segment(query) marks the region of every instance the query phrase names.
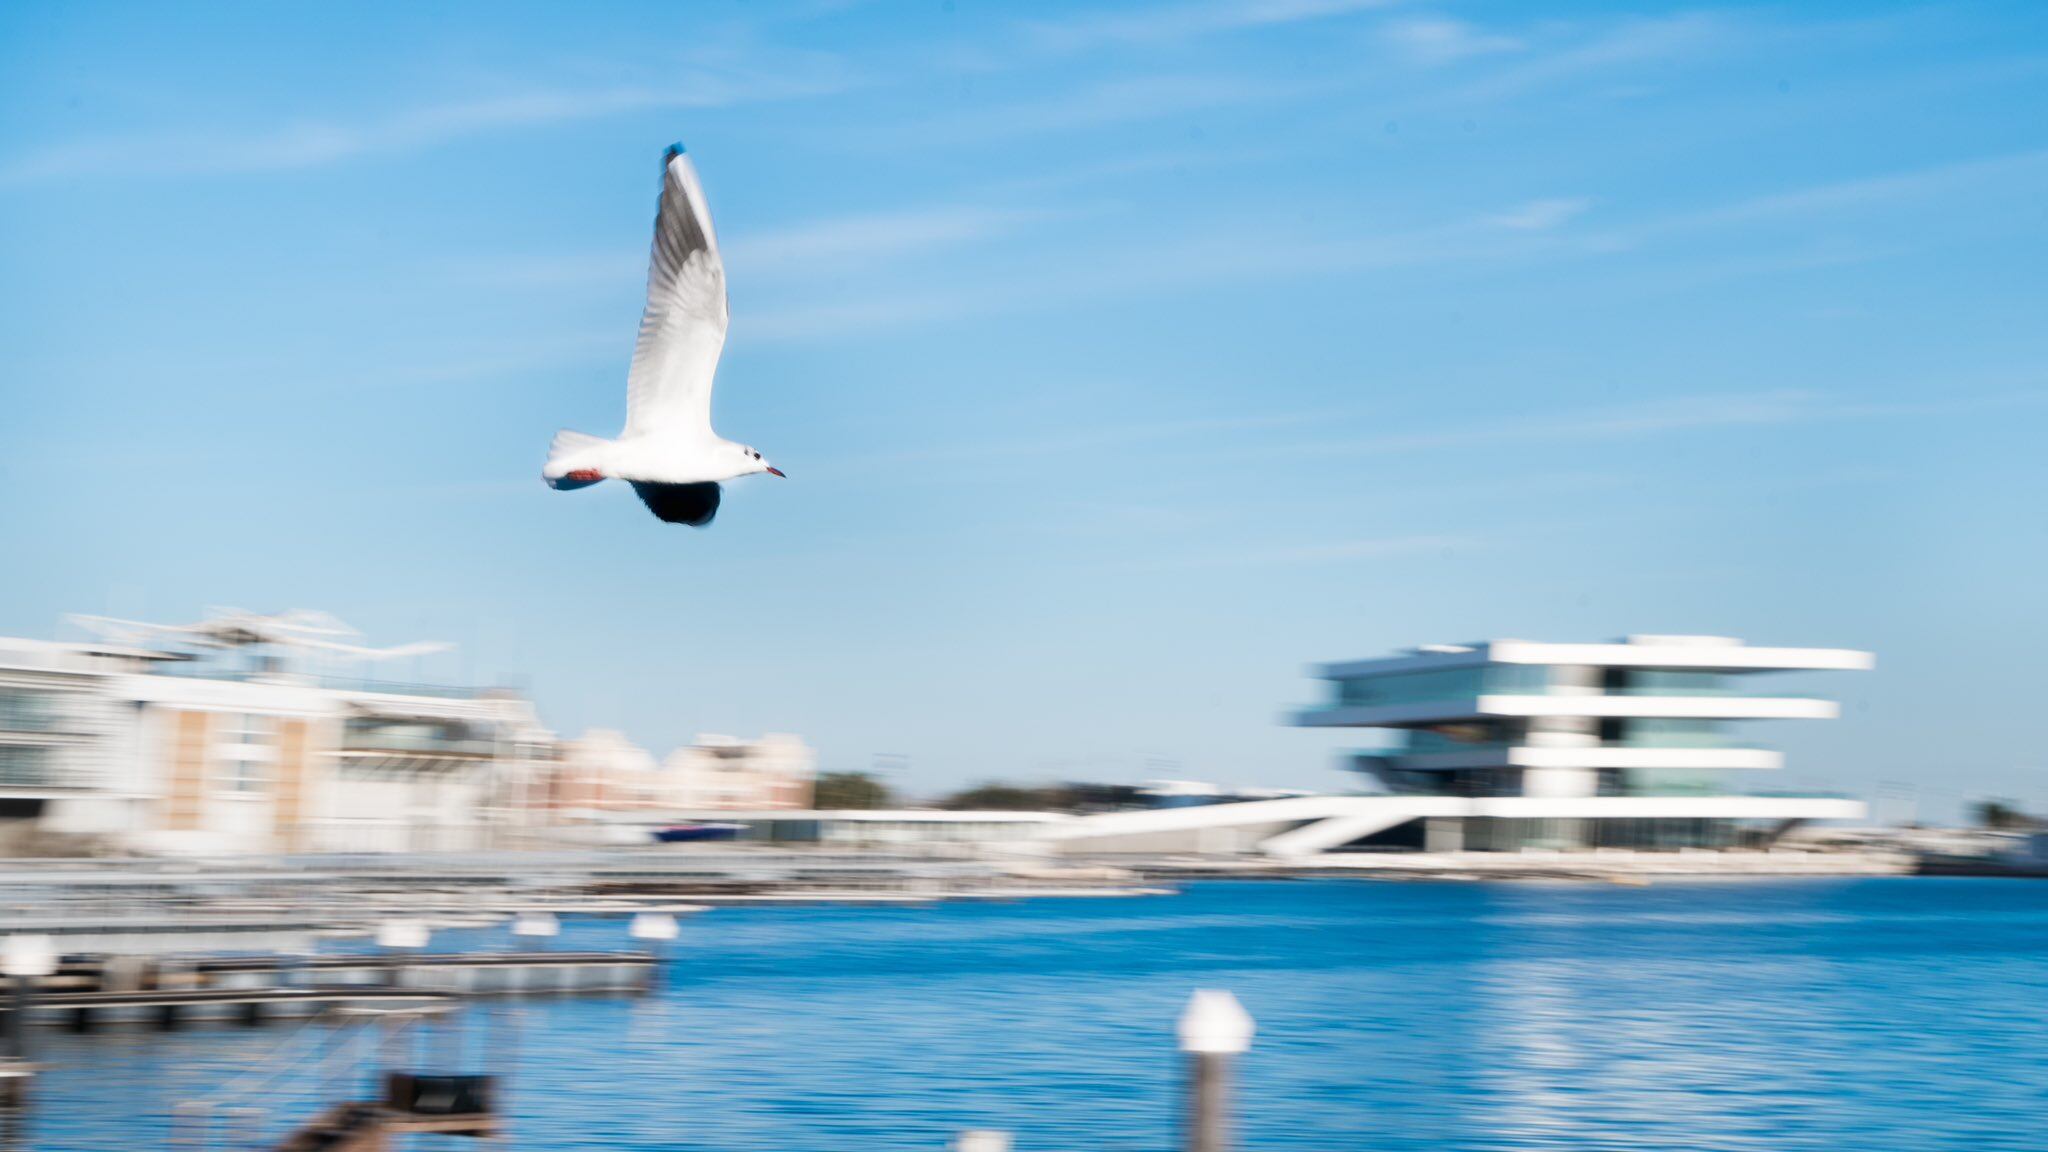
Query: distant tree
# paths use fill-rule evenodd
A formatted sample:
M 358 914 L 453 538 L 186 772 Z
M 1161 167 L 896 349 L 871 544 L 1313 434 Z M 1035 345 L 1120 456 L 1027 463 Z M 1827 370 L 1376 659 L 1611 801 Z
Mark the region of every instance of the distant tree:
M 941 798 L 937 803 L 940 808 L 951 810 L 1102 812 L 1148 807 L 1149 801 L 1142 788 L 1134 785 L 1074 782 L 1040 785 L 1012 784 L 998 781 L 984 783 Z
M 835 810 L 869 810 L 889 807 L 891 795 L 886 785 L 867 772 L 855 771 L 851 772 L 831 772 L 819 774 L 815 784 L 813 805 L 818 809 Z
M 2002 799 L 1988 799 L 1973 804 L 1973 812 L 1979 826 L 1992 830 L 2012 831 L 2027 830 L 2038 826 L 2040 822 L 2026 813 L 2011 801 Z
M 1069 800 L 1063 788 L 1027 786 L 990 782 L 946 796 L 938 803 L 941 808 L 952 810 L 1038 811 L 1065 807 Z
M 1101 812 L 1151 807 L 1151 800 L 1140 785 L 1079 782 L 1067 782 L 1060 789 L 1065 795 L 1061 808 L 1085 812 Z

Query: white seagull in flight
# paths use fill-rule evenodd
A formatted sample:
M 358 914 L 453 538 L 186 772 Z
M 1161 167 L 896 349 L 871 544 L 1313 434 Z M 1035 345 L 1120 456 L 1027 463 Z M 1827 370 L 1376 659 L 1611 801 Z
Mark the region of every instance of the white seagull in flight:
M 609 440 L 565 429 L 555 434 L 542 476 L 552 488 L 570 490 L 612 479 L 626 480 L 660 521 L 701 527 L 709 524 L 719 508 L 721 482 L 756 473 L 784 476 L 753 448 L 720 438 L 711 428 L 710 403 L 715 371 L 727 333 L 728 313 L 724 270 L 700 181 L 681 143 L 668 148 L 651 254 L 647 299 L 629 375 L 627 420 L 622 434 Z

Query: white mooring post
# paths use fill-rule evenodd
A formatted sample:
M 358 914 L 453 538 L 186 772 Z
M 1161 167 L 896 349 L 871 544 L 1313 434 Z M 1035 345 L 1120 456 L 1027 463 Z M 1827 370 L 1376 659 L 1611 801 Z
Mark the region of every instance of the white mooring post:
M 663 912 L 639 912 L 633 917 L 629 930 L 633 939 L 646 941 L 653 955 L 653 965 L 646 985 L 652 990 L 661 986 L 669 946 L 679 935 L 678 922 L 673 915 Z
M 532 911 L 519 914 L 513 922 L 512 933 L 522 941 L 522 947 L 531 947 L 537 951 L 547 948 L 547 941 L 559 934 L 559 922 L 553 914 L 543 911 Z
M 58 959 L 54 944 L 48 935 L 9 935 L 0 945 L 0 974 L 7 976 L 12 986 L 12 999 L 7 1016 L 6 1051 L 0 1054 L 26 1063 L 29 1058 L 27 1024 L 32 1005 L 34 983 L 55 973 Z
M 406 952 L 419 952 L 427 946 L 430 936 L 427 924 L 412 920 L 388 920 L 379 925 L 376 942 L 393 961 L 387 980 L 390 987 L 399 988 L 405 985 L 402 957 Z
M 1248 1050 L 1255 1029 L 1253 1020 L 1230 991 L 1198 990 L 1192 995 L 1177 1025 L 1180 1048 L 1190 1056 L 1186 1129 L 1184 1144 L 1188 1152 L 1229 1152 L 1229 1072 L 1231 1059 Z
M 553 914 L 543 911 L 530 911 L 518 915 L 513 922 L 512 931 L 522 951 L 529 949 L 536 952 L 547 950 L 549 940 L 560 933 L 559 920 Z M 512 986 L 523 992 L 532 984 L 532 970 L 523 965 L 502 973 L 502 979 L 515 982 Z

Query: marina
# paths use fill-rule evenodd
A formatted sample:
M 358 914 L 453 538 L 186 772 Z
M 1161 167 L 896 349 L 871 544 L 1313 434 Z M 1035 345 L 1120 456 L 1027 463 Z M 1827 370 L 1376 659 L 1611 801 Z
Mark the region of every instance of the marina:
M 684 921 L 659 989 L 644 994 L 464 1000 L 460 1035 L 498 1037 L 505 1141 L 550 1150 L 673 1148 L 684 1129 L 690 1145 L 748 1151 L 848 1144 L 888 1151 L 945 1147 L 967 1129 L 1011 1132 L 1017 1148 L 1159 1149 L 1175 1140 L 1183 1090 L 1171 1030 L 1193 988 L 1232 990 L 1258 1024 L 1237 1073 L 1236 1118 L 1245 1148 L 1369 1147 L 1397 1152 L 1575 1152 L 1602 1147 L 1821 1152 L 1859 1144 L 1911 1152 L 1947 1152 L 1958 1134 L 1993 1150 L 2038 1115 L 2037 1053 L 2048 1032 L 2030 1003 L 2048 979 L 2048 888 L 2012 881 L 1936 878 L 1679 879 L 1645 888 L 1577 883 L 1419 885 L 1336 879 L 1290 882 L 1192 881 L 1176 899 L 727 908 Z M 81 1152 L 144 1133 L 169 1133 L 194 1102 L 213 1101 L 216 1129 L 248 1101 L 221 1090 L 295 1055 L 354 1045 L 355 1082 L 305 1077 L 280 1086 L 263 1119 L 272 1136 L 341 1099 L 373 1099 L 375 1029 L 344 1015 L 253 1029 L 219 1019 L 175 1031 L 34 1029 L 38 1075 L 22 1147 Z M 565 918 L 553 947 L 580 953 L 617 942 L 619 922 Z M 513 947 L 502 926 L 437 933 L 435 952 Z M 1961 1119 L 1942 1110 L 1967 1085 L 1974 1107 Z
M 2037 749 L 2048 416 L 2048 3 L 1284 0 L 277 5 L 0 4 L 0 280 L 0 379 L 0 1152 L 2048 1152 L 2048 760 Z

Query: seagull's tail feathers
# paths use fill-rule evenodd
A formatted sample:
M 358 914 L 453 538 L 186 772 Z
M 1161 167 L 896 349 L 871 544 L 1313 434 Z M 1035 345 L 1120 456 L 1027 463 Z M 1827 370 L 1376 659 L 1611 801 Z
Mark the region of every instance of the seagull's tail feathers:
M 553 439 L 543 471 L 543 477 L 550 487 L 560 490 L 571 490 L 596 484 L 605 479 L 614 441 L 570 430 L 564 429 L 557 432 Z

